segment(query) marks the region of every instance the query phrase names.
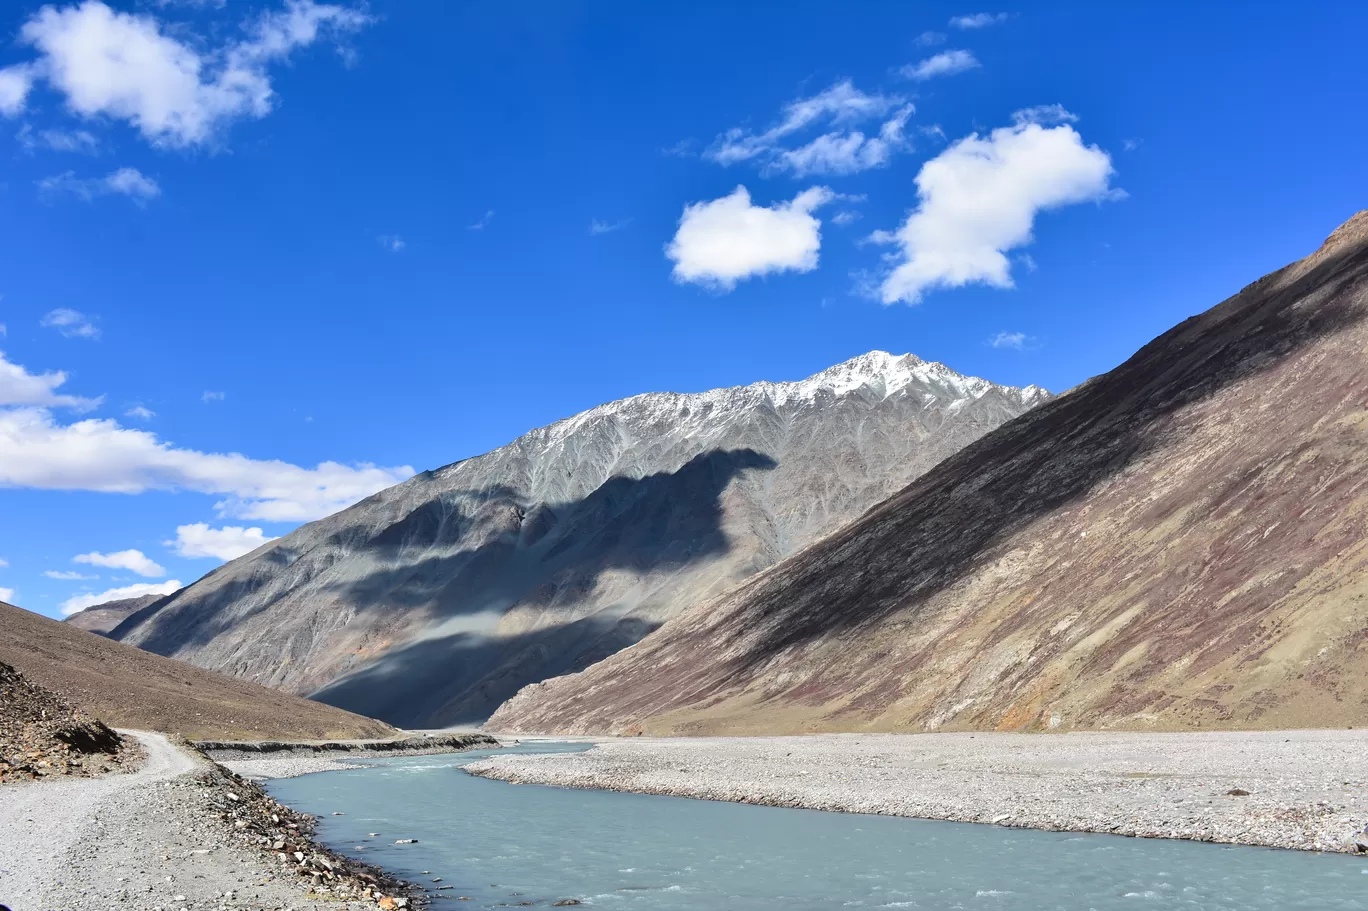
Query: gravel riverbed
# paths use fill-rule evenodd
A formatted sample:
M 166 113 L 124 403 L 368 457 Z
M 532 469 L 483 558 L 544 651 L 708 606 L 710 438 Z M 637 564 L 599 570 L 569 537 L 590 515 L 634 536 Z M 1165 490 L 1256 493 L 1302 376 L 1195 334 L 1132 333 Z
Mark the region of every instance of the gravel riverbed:
M 583 753 L 493 756 L 465 767 L 474 774 L 506 781 L 1034 828 L 1168 838 L 1334 852 L 1368 852 L 1368 731 L 1008 734 L 820 735 L 756 738 L 635 738 L 608 740 Z

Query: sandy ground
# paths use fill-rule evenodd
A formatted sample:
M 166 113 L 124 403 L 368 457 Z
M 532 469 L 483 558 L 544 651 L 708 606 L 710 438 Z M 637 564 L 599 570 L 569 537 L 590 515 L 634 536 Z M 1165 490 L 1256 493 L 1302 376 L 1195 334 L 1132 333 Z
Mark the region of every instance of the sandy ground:
M 821 735 L 762 738 L 634 738 L 605 741 L 585 753 L 494 756 L 469 765 L 467 771 L 507 781 L 1015 826 L 1330 851 L 1368 851 L 1368 731 L 1290 731 L 1163 734 L 1001 734 Z
M 310 902 L 293 879 L 279 879 L 259 856 L 230 844 L 197 804 L 202 790 L 192 779 L 203 760 L 177 748 L 157 733 L 125 732 L 135 734 L 147 751 L 147 761 L 138 771 L 95 778 L 36 782 L 0 787 L 0 902 L 17 911 L 105 911 L 112 908 L 163 909 L 337 909 L 340 904 Z

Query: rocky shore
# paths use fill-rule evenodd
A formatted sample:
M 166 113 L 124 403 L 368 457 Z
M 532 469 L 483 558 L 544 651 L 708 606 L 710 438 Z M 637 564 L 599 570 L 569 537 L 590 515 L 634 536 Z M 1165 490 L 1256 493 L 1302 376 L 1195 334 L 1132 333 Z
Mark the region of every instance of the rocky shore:
M 600 789 L 780 806 L 982 823 L 1058 831 L 1089 832 L 1333 852 L 1368 853 L 1368 732 L 1352 730 L 1159 734 L 1117 733 L 1038 735 L 1003 734 L 819 735 L 761 738 L 637 738 L 603 741 L 589 752 L 489 757 L 465 767 L 472 774 L 511 782 Z

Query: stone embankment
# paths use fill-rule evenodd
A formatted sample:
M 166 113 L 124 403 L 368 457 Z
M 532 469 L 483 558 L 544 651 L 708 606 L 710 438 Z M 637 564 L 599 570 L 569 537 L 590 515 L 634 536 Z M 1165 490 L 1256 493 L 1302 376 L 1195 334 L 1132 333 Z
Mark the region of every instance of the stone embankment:
M 501 745 L 495 738 L 479 733 L 419 736 L 382 740 L 307 742 L 297 743 L 274 741 L 249 742 L 229 741 L 199 741 L 195 745 L 215 762 L 236 773 L 251 779 L 282 778 L 327 771 L 343 770 L 364 765 L 363 759 L 403 755 L 424 755 L 496 748 Z
M 664 739 L 636 738 L 601 742 L 590 752 L 493 756 L 464 767 L 473 774 L 511 782 L 600 789 L 792 807 L 982 823 L 1058 831 L 1090 832 L 1334 852 L 1368 853 L 1368 732 L 1352 730 L 1159 734 L 1117 733 L 1042 735 L 999 734 L 833 735 Z

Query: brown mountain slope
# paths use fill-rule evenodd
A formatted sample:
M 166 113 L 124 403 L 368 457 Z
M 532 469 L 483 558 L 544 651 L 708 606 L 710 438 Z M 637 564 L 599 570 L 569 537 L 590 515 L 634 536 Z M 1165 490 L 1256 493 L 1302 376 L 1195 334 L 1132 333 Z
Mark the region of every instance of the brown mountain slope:
M 256 739 L 313 739 L 379 737 L 395 733 L 385 723 L 157 656 L 8 604 L 0 603 L 0 661 L 13 666 L 38 685 L 55 692 L 111 726 L 179 733 L 191 738 Z
M 1223 303 L 1161 335 L 1120 367 L 982 437 L 858 520 L 751 580 L 733 593 L 679 617 L 640 643 L 580 673 L 526 688 L 490 719 L 492 729 L 682 733 L 795 732 L 817 730 L 1024 730 L 1126 727 L 1167 729 L 1361 725 L 1368 722 L 1368 293 L 1367 211 L 1344 225 L 1313 255 L 1256 282 Z
M 65 622 L 84 630 L 100 634 L 107 634 L 134 613 L 166 597 L 163 595 L 153 594 L 139 597 L 105 602 L 87 608 L 65 618 Z

